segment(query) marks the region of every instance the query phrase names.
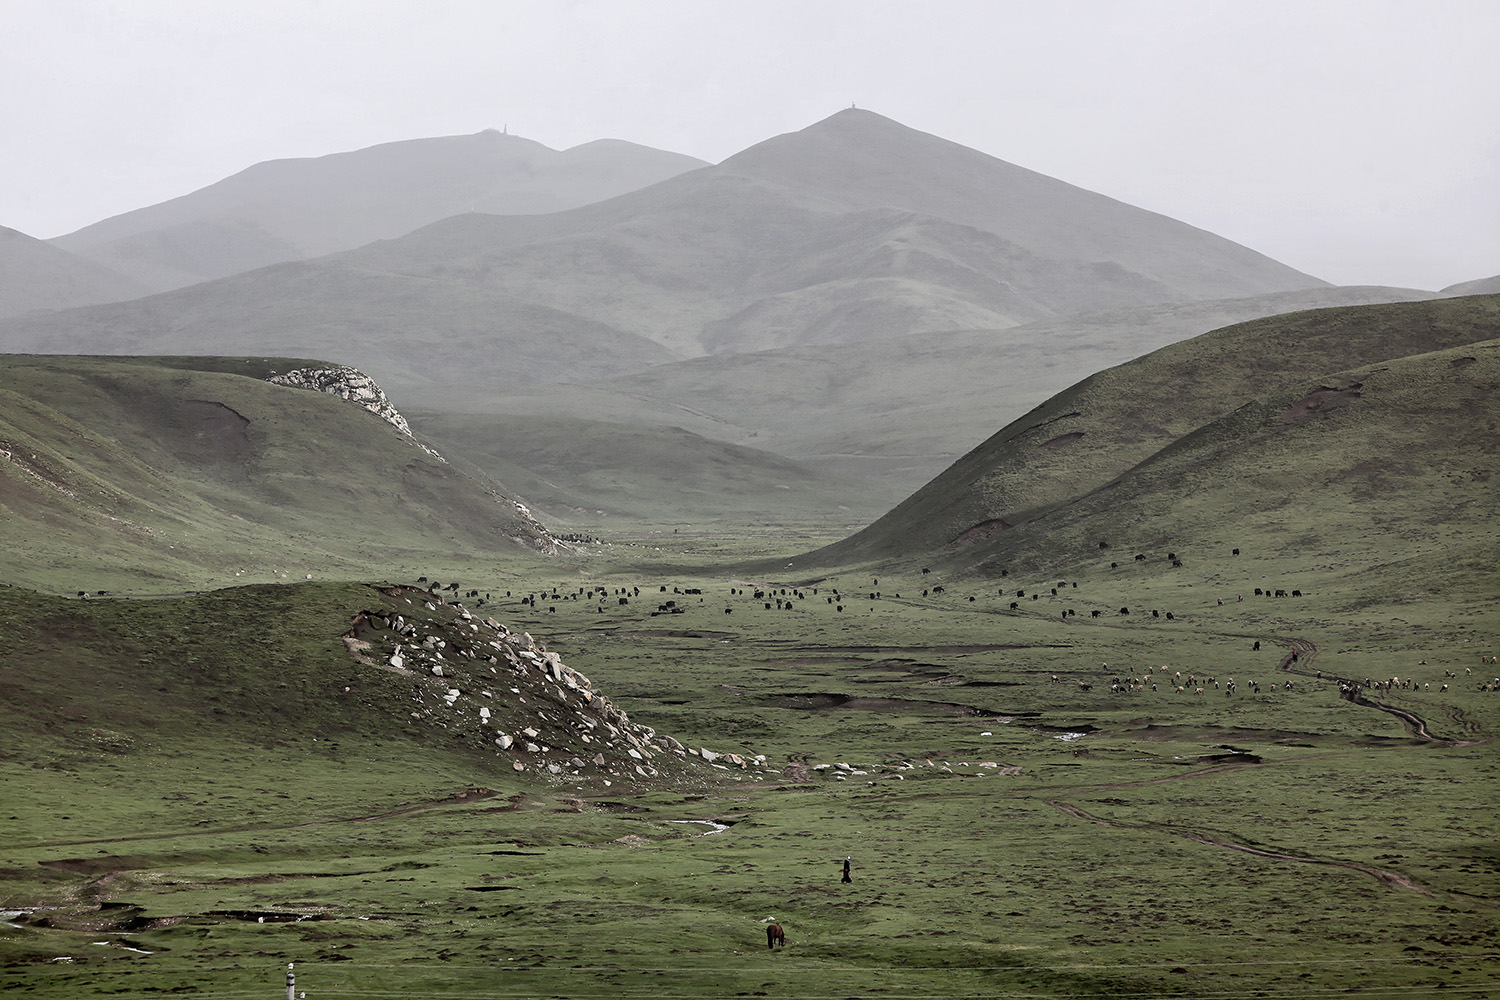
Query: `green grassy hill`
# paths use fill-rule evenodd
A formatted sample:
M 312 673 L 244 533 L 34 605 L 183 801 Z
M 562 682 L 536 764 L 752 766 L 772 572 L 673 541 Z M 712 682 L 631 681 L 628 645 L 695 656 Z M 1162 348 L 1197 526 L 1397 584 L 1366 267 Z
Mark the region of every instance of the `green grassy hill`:
M 1340 587 L 1344 608 L 1435 603 L 1458 610 L 1477 610 L 1495 596 L 1494 566 L 1500 557 L 1500 504 L 1488 459 L 1500 446 L 1500 339 L 1371 365 L 1302 383 L 1254 400 L 1186 435 L 1106 486 L 1070 500 L 1006 532 L 977 533 L 973 542 L 953 545 L 950 558 L 989 576 L 1004 566 L 1034 578 L 1058 567 L 1110 562 L 1135 573 L 1135 554 L 1184 570 L 1196 563 L 1190 578 L 1224 593 Z
M 1257 400 L 1291 392 L 1296 399 L 1311 393 L 1308 382 L 1367 366 L 1492 339 L 1500 327 L 1500 299 L 1492 296 L 1314 311 L 1264 319 L 1216 331 L 1100 373 L 1059 394 L 1003 429 L 864 531 L 810 557 L 817 562 L 902 558 L 946 551 L 954 562 L 974 564 L 1009 546 L 1014 529 L 1031 521 L 1049 525 L 1087 496 L 1122 495 L 1121 478 L 1196 433 L 1224 433 L 1224 426 L 1213 424 Z M 1367 454 L 1362 461 L 1391 463 L 1385 474 L 1389 478 L 1423 457 L 1447 452 L 1450 439 L 1435 420 L 1441 400 L 1405 396 L 1389 417 L 1427 435 L 1394 441 L 1391 454 Z M 1246 492 L 1246 502 L 1276 502 L 1284 491 L 1316 502 L 1289 481 L 1258 477 L 1243 482 L 1226 466 L 1225 479 Z M 1170 532 L 1126 530 L 1131 521 L 1106 518 L 1091 530 L 1101 540 L 1113 537 L 1120 545 L 1155 545 Z M 1182 509 L 1197 502 L 1187 493 L 1173 500 L 1161 499 L 1164 508 Z M 1455 369 L 1456 377 L 1482 378 L 1486 366 Z M 1494 404 L 1480 400 L 1476 415 L 1483 421 Z M 1225 517 L 1206 507 L 1203 518 Z M 1225 523 L 1219 533 L 1234 534 Z M 1214 481 L 1205 474 L 1204 490 Z
M 331 395 L 269 384 L 267 375 L 320 363 L 277 359 L 124 358 L 0 355 L 0 531 L 4 537 L 0 578 L 47 590 L 157 592 L 256 580 L 346 577 L 451 554 L 503 556 L 520 546 L 548 548 L 552 543 L 537 523 L 506 496 L 461 473 L 373 414 Z

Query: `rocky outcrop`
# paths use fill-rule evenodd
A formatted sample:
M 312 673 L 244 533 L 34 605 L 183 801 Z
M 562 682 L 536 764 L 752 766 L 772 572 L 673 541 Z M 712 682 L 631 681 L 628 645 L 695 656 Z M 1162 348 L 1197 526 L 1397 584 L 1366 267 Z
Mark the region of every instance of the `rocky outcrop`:
M 303 368 L 272 376 L 267 381 L 280 385 L 317 391 L 333 394 L 358 405 L 379 417 L 410 438 L 412 434 L 409 424 L 392 403 L 378 384 L 370 377 L 357 369 L 347 366 L 335 366 L 328 368 Z M 435 452 L 423 446 L 425 450 L 437 457 Z
M 680 742 L 632 720 L 593 681 L 526 633 L 514 633 L 492 618 L 481 618 L 459 604 L 444 604 L 430 592 L 412 587 L 379 587 L 383 606 L 356 614 L 344 638 L 346 648 L 359 651 L 361 663 L 408 677 L 412 684 L 408 724 L 439 726 L 504 760 L 510 768 L 552 783 L 587 783 L 661 786 L 712 779 L 711 771 L 745 771 L 761 777 L 768 771 L 765 756 L 687 748 Z

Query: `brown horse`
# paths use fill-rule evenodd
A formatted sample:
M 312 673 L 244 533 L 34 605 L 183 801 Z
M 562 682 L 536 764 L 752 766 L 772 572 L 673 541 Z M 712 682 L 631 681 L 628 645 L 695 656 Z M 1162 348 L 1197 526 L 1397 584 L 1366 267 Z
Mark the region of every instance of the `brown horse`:
M 773 923 L 768 925 L 766 929 L 768 948 L 774 948 L 778 946 L 785 947 L 785 935 L 783 927 L 779 924 Z

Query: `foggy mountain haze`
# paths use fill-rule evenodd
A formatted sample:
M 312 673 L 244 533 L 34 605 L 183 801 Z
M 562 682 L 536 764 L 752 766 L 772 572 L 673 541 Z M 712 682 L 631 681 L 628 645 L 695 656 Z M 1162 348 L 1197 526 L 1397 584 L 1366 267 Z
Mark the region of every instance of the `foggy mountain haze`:
M 32 312 L 49 311 L 83 305 L 135 298 L 148 292 L 148 288 L 118 272 L 15 230 L 0 226 L 0 319 Z

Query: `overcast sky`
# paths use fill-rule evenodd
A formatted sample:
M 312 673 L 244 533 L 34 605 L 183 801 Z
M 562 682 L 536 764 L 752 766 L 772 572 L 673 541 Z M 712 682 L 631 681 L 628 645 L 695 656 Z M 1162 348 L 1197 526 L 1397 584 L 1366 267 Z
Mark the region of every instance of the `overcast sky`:
M 852 103 L 1003 159 L 1208 229 L 1330 281 L 1434 288 L 1500 271 L 1500 1 L 1482 0 L 537 0 L 0 0 L 0 136 L 0 224 L 45 238 L 204 186 L 263 159 L 327 154 L 386 141 L 503 127 L 558 149 L 610 136 L 718 161 L 771 135 L 800 129 Z

